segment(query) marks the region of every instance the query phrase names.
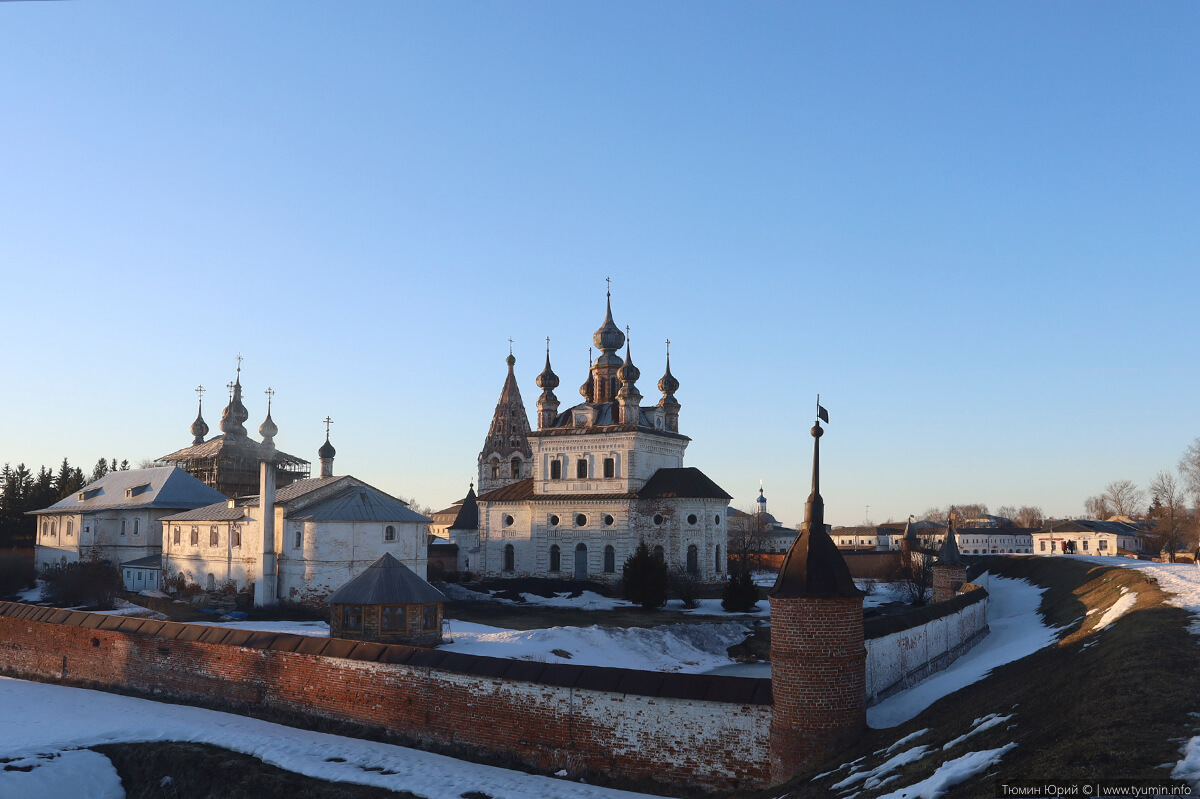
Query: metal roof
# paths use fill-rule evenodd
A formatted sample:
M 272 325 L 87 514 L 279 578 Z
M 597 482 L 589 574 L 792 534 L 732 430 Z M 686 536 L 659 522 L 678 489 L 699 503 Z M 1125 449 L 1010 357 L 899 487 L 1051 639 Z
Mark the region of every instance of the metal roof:
M 387 605 L 441 603 L 447 601 L 443 594 L 390 554 L 384 554 L 361 573 L 330 595 L 326 601 L 330 604 Z
M 185 461 L 200 458 L 220 457 L 227 449 L 255 460 L 261 460 L 266 451 L 265 445 L 244 435 L 224 435 L 216 436 L 200 444 L 190 446 L 159 458 L 160 461 Z M 276 449 L 274 453 L 274 462 L 279 465 L 309 465 L 309 461 Z
M 156 554 L 121 563 L 121 568 L 152 568 L 161 569 L 161 554 Z
M 679 468 L 659 468 L 637 493 L 639 499 L 669 498 L 711 498 L 728 500 L 733 498 L 696 467 L 683 467 Z
M 289 514 L 289 520 L 325 521 L 428 522 L 428 518 L 410 509 L 405 502 L 365 485 L 351 485 L 332 495 L 303 508 L 295 514 Z
M 33 514 L 86 513 L 128 508 L 191 509 L 222 500 L 224 496 L 174 465 L 151 468 L 110 472 L 99 480 L 87 485 L 47 508 L 29 512 Z

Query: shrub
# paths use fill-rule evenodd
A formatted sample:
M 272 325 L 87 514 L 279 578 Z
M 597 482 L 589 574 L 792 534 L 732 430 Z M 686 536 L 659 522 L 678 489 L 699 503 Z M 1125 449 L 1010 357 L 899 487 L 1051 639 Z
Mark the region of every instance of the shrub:
M 731 575 L 725 584 L 722 600 L 722 607 L 726 612 L 735 613 L 744 613 L 754 610 L 759 599 L 759 589 L 754 583 L 749 570 L 742 570 L 735 576 Z
M 46 596 L 56 604 L 69 606 L 94 605 L 101 609 L 112 609 L 116 597 L 123 589 L 119 568 L 106 563 L 82 561 L 48 571 L 46 575 Z
M 37 572 L 32 559 L 20 555 L 14 552 L 0 554 L 0 597 L 14 594 L 26 588 L 33 587 L 36 583 Z
M 668 575 L 666 563 L 659 561 L 650 551 L 643 539 L 623 567 L 623 597 L 640 605 L 643 609 L 650 610 L 661 608 L 667 602 Z
M 673 574 L 672 585 L 675 594 L 686 609 L 693 609 L 699 606 L 698 600 L 701 583 L 699 576 L 683 570 L 676 569 Z

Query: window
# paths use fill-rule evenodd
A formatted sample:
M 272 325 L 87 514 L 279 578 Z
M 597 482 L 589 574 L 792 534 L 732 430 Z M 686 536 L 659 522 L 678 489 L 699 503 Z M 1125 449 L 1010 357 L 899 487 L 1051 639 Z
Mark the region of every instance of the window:
M 500 475 L 499 474 L 499 465 L 498 461 L 492 461 L 490 464 L 490 473 L 492 479 L 498 479 Z
M 232 547 L 241 547 L 241 534 L 240 525 L 232 525 L 230 531 L 230 542 Z
M 556 515 L 552 514 L 549 518 L 549 524 L 554 527 L 558 526 L 560 522 L 560 518 Z
M 175 526 L 173 529 L 173 543 L 177 545 L 181 544 L 181 532 L 179 527 Z
M 664 521 L 664 516 L 661 514 L 655 514 L 653 518 L 653 523 L 657 526 L 661 526 Z
M 720 525 L 721 518 L 720 515 L 716 515 L 715 517 L 714 515 L 714 524 L 718 526 Z
M 513 545 L 509 544 L 504 546 L 503 555 L 503 570 L 506 571 L 511 572 L 515 570 L 515 551 Z
M 519 458 L 513 458 L 510 463 L 511 477 L 516 478 L 520 477 L 521 461 Z
M 299 549 L 303 546 L 303 529 L 300 525 L 294 528 L 294 548 Z
M 400 605 L 385 605 L 380 608 L 380 625 L 381 632 L 401 633 L 402 634 L 406 632 L 406 606 Z
M 49 534 L 49 522 L 44 520 L 42 524 L 42 533 L 43 537 L 47 537 Z
M 1107 540 L 1102 539 L 1098 541 L 1098 550 L 1107 550 Z
M 140 527 L 140 519 L 134 519 L 133 530 L 133 535 L 135 536 L 139 535 Z
M 514 516 L 506 514 L 502 518 L 502 522 L 504 527 L 509 527 L 513 525 L 514 521 Z
M 583 514 L 576 514 L 574 521 L 577 527 L 581 527 L 586 526 L 587 522 L 587 517 Z
M 69 537 L 73 536 L 73 520 L 68 520 L 66 523 L 65 536 Z
M 1085 552 L 1089 549 L 1089 543 L 1086 539 L 1082 541 L 1082 547 Z
M 1045 550 L 1046 552 L 1046 541 L 1041 539 L 1040 544 L 1040 550 L 1044 552 Z
M 120 529 L 120 536 L 126 536 L 126 530 L 127 520 L 122 519 Z
M 720 573 L 722 570 L 721 553 L 721 549 L 720 545 L 715 546 L 714 567 L 715 572 Z
M 550 462 L 550 479 L 562 479 L 562 461 L 557 459 Z
M 395 541 L 395 530 L 394 526 L 389 525 L 385 527 L 384 536 L 384 541 L 389 542 Z
M 209 546 L 212 547 L 218 546 L 219 542 L 219 538 L 218 527 L 215 525 L 210 526 Z
M 665 555 L 663 547 L 660 545 L 654 547 L 653 553 L 655 558 L 661 563 L 665 561 Z
M 363 627 L 363 607 L 360 605 L 345 605 L 343 608 L 343 629 L 350 631 L 361 631 Z
M 613 546 L 610 545 L 605 547 L 604 552 L 604 567 L 603 569 L 605 573 L 615 573 L 615 550 Z
M 56 537 L 57 531 L 57 525 L 56 521 L 51 521 L 50 534 L 52 537 Z
M 688 546 L 686 566 L 688 573 L 694 575 L 699 574 L 698 557 L 698 550 L 697 546 L 693 544 Z
M 615 459 L 611 458 L 605 458 L 603 461 L 603 473 L 605 478 L 611 478 L 615 477 Z
M 579 479 L 586 479 L 588 475 L 587 460 L 585 459 L 578 459 L 576 462 L 576 477 Z
M 199 538 L 198 527 L 193 525 L 190 529 L 190 545 L 198 545 Z
M 605 526 L 612 526 L 615 520 L 613 516 L 609 514 L 604 514 L 602 517 L 602 521 Z
M 697 515 L 693 514 L 689 514 L 687 518 L 688 525 L 696 525 L 698 520 Z
M 437 605 L 426 605 L 423 610 L 423 631 L 435 631 L 438 627 L 438 609 Z
M 124 571 L 124 577 L 126 581 L 131 581 L 131 570 L 127 569 L 125 570 Z
M 550 547 L 549 560 L 549 570 L 552 572 L 556 572 L 560 571 L 561 565 L 561 555 L 560 548 L 557 544 Z

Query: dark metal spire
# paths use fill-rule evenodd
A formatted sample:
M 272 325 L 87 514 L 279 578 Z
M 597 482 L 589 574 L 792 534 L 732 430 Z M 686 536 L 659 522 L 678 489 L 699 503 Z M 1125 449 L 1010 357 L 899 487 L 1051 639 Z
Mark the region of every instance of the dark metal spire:
M 800 532 L 786 554 L 775 584 L 769 592 L 770 596 L 781 598 L 816 597 L 820 598 L 861 597 L 862 593 L 854 584 L 843 556 L 825 529 L 823 500 L 819 490 L 819 441 L 824 432 L 818 419 L 810 431 L 814 439 L 812 489 L 805 506 L 805 516 Z
M 948 519 L 948 529 L 938 555 L 938 564 L 948 566 L 959 566 L 963 565 L 956 539 L 956 514 L 951 512 Z

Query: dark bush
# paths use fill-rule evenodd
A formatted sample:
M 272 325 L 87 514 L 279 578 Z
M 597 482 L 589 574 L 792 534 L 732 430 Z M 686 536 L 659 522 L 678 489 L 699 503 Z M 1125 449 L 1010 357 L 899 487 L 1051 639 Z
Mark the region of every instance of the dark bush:
M 50 570 L 46 574 L 46 595 L 53 603 L 64 606 L 95 606 L 103 610 L 112 609 L 116 597 L 123 589 L 119 568 L 102 562 L 83 561 Z
M 654 556 L 643 540 L 623 566 L 623 597 L 640 605 L 643 609 L 650 610 L 661 608 L 667 602 L 668 576 L 666 564 Z
M 33 587 L 36 583 L 37 572 L 32 559 L 13 552 L 0 554 L 0 597 L 12 595 L 24 589 Z
M 692 574 L 684 570 L 676 570 L 672 576 L 672 588 L 676 596 L 686 609 L 693 609 L 699 606 L 698 598 L 702 584 L 698 575 Z
M 754 610 L 759 599 L 759 589 L 754 583 L 749 570 L 743 570 L 735 576 L 731 575 L 725 584 L 722 601 L 722 607 L 726 612 L 735 613 L 744 613 Z

